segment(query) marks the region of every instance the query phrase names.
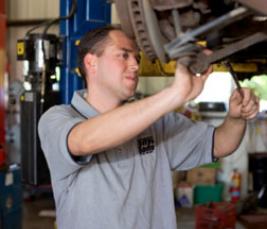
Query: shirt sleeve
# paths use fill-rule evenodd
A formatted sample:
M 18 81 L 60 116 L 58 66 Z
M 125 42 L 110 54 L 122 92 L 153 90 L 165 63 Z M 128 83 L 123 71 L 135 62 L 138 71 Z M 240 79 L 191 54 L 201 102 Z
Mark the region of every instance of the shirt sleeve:
M 38 131 L 42 149 L 45 155 L 49 168 L 55 179 L 61 179 L 73 173 L 79 169 L 85 164 L 89 162 L 92 156 L 88 156 L 80 158 L 73 157 L 70 153 L 67 145 L 67 141 L 68 135 L 73 127 L 85 119 L 76 115 L 71 111 L 69 107 L 56 106 L 51 108 L 46 112 L 42 116 L 39 122 L 38 127 Z
M 162 143 L 170 164 L 171 169 L 182 170 L 187 170 L 200 165 L 213 162 L 213 149 L 214 127 L 207 124 L 203 122 L 193 122 L 189 119 L 182 115 L 177 113 L 172 113 L 163 118 L 162 123 L 162 137 L 163 139 Z

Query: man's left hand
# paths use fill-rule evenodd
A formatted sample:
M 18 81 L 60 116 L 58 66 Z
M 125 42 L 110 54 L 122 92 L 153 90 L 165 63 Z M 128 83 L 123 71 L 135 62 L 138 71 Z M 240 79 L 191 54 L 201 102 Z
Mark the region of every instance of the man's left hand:
M 254 94 L 250 89 L 246 88 L 242 88 L 241 94 L 238 90 L 239 89 L 234 90 L 234 91 L 230 98 L 229 105 L 229 115 L 232 119 L 233 118 L 248 120 L 253 119 L 257 114 L 259 110 L 259 98 L 256 96 Z

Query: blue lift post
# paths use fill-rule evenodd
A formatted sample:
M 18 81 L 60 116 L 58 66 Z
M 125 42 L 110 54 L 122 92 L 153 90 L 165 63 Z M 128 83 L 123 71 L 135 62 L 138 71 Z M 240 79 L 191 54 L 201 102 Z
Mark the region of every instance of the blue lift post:
M 83 83 L 81 78 L 76 74 L 75 70 L 77 66 L 77 60 L 76 56 L 77 42 L 83 34 L 92 29 L 96 28 L 110 24 L 111 20 L 111 7 L 110 3 L 106 0 L 77 0 L 77 9 L 74 15 L 71 19 L 65 20 L 60 21 L 60 35 L 63 39 L 62 62 L 60 77 L 60 91 L 61 103 L 69 104 L 70 102 L 74 91 L 83 87 Z M 73 0 L 60 0 L 60 17 L 68 16 Z

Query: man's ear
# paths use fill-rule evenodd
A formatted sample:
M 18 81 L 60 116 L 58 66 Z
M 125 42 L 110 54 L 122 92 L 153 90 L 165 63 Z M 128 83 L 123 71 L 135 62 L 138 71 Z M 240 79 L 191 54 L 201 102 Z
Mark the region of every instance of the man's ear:
M 84 65 L 87 71 L 90 70 L 90 71 L 95 70 L 96 66 L 97 56 L 93 54 L 89 53 L 87 54 L 86 54 L 83 61 L 84 61 Z

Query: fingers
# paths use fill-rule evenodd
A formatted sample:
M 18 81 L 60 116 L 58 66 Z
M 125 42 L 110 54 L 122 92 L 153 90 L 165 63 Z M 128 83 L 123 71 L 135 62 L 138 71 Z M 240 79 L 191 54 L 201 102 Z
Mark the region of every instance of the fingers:
M 209 67 L 202 75 L 199 76 L 201 77 L 205 79 L 205 81 L 212 72 L 213 72 L 213 68 L 212 65 L 210 66 Z
M 252 91 L 247 88 L 242 88 L 243 95 L 242 104 L 243 106 L 247 106 L 250 101 L 251 103 L 251 100 L 255 101 L 256 97 L 253 93 Z
M 241 111 L 245 113 L 247 113 L 252 109 L 255 107 L 258 107 L 259 103 L 259 102 L 257 98 L 253 96 L 254 97 L 250 97 L 252 98 L 245 103 L 247 104 L 242 103 L 242 106 Z
M 243 94 L 243 96 L 241 110 L 241 116 L 245 119 L 250 119 L 254 118 L 257 114 L 259 110 L 259 99 L 257 96 L 256 97 L 252 91 L 246 88 L 244 88 L 243 90 L 242 88 Z
M 242 88 L 241 91 L 239 89 L 235 89 L 231 97 L 231 100 L 235 100 L 238 103 L 242 103 L 242 106 L 246 106 L 252 99 L 255 103 L 257 99 L 257 98 L 251 90 L 247 88 Z
M 172 86 L 177 88 L 181 94 L 182 94 L 186 101 L 189 101 L 195 98 L 200 94 L 203 89 L 205 82 L 209 75 L 212 71 L 212 67 L 209 67 L 205 73 L 206 74 L 201 75 L 201 77 L 195 77 L 188 69 L 188 68 L 179 62 L 177 62 L 176 70 L 175 75 L 175 79 L 172 84 Z
M 243 101 L 243 99 L 239 91 L 237 89 L 235 90 L 234 90 L 230 98 L 230 101 L 232 101 L 239 105 L 240 104 L 241 105 Z
M 259 110 L 259 101 L 258 97 L 254 95 L 254 94 L 250 89 L 246 88 L 242 88 L 242 93 L 236 89 L 233 93 L 230 99 L 230 112 L 232 117 L 241 118 L 246 120 L 253 119 L 257 114 Z
M 251 108 L 242 108 L 241 110 L 241 114 L 243 118 L 248 119 L 254 118 L 257 115 L 258 111 L 258 105 L 254 104 L 249 107 Z
M 178 70 L 182 73 L 190 74 L 189 73 L 188 68 L 182 63 L 178 61 L 177 60 L 176 66 L 176 70 Z
M 259 102 L 254 102 L 250 101 L 247 105 L 248 106 L 242 106 L 241 110 L 241 114 L 244 119 L 250 119 L 254 118 L 257 114 L 259 110 Z

